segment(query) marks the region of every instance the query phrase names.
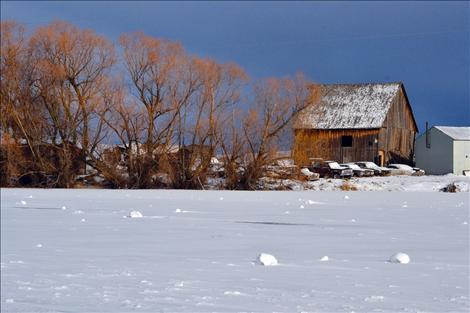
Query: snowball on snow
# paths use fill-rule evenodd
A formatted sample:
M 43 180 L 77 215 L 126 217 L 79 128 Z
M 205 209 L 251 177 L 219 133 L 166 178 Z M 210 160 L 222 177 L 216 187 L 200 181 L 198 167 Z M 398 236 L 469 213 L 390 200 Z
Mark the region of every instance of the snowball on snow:
M 42 246 L 42 244 L 37 244 L 36 246 L 37 248 L 41 248 Z
M 175 213 L 181 213 L 182 211 L 182 210 L 178 208 L 178 209 L 175 210 Z
M 395 254 L 390 257 L 390 262 L 395 263 L 408 264 L 410 261 L 410 257 L 405 253 L 400 252 L 396 254 Z
M 269 266 L 278 265 L 278 262 L 276 258 L 272 255 L 264 253 L 262 253 L 258 256 L 257 261 L 260 265 Z
M 61 208 L 62 210 L 66 210 L 68 208 L 66 206 L 62 206 Z
M 128 217 L 133 218 L 142 218 L 143 216 L 141 212 L 134 210 L 135 211 L 131 211 Z
M 319 260 L 322 261 L 328 261 L 329 259 L 329 257 L 328 256 L 324 256 Z
M 346 195 L 345 194 L 344 199 L 350 199 L 348 195 Z

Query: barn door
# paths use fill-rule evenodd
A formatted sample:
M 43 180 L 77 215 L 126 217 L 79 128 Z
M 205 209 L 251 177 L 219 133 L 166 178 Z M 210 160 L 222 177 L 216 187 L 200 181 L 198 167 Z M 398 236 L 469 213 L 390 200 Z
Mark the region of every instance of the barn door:
M 353 142 L 352 136 L 342 136 L 341 141 L 341 158 L 340 162 L 343 163 L 353 162 L 353 155 L 352 140 Z
M 352 151 L 352 147 L 342 147 L 341 150 L 341 154 L 342 158 L 341 163 L 347 163 L 355 161 L 353 160 Z

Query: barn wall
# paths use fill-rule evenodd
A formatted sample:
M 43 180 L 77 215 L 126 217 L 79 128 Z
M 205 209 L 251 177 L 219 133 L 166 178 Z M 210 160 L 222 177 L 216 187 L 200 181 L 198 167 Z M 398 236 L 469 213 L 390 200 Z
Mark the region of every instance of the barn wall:
M 309 158 L 321 158 L 325 160 L 334 160 L 340 162 L 373 161 L 377 154 L 378 147 L 374 140 L 378 138 L 379 133 L 378 129 L 352 130 L 313 130 L 304 129 L 300 130 L 295 130 L 295 141 L 293 151 L 293 156 L 296 164 L 301 166 L 310 165 Z M 352 147 L 341 147 L 341 140 L 342 136 L 352 136 Z
M 394 99 L 384 122 L 383 126 L 380 130 L 379 135 L 379 149 L 385 151 L 385 163 L 400 163 L 413 164 L 414 142 L 417 130 L 414 123 L 412 112 L 407 104 L 407 100 L 401 88 L 400 91 Z

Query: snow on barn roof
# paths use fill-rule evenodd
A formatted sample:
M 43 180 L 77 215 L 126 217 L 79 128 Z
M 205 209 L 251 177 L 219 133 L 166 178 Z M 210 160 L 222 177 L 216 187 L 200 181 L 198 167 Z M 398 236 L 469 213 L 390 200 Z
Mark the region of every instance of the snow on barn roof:
M 470 127 L 460 127 L 440 126 L 433 126 L 437 129 L 444 133 L 450 137 L 455 140 L 470 140 Z
M 320 85 L 322 93 L 320 101 L 308 107 L 303 111 L 299 115 L 294 123 L 294 129 L 343 129 L 380 128 L 383 124 L 390 107 L 393 99 L 399 91 L 401 83 L 371 83 L 369 84 L 338 84 Z

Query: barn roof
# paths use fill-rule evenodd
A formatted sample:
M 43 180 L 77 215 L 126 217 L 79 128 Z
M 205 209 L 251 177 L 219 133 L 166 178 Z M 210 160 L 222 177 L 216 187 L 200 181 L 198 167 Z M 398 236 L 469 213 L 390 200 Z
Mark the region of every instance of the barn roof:
M 433 126 L 437 129 L 444 133 L 450 137 L 455 140 L 470 140 L 470 127 L 460 127 L 440 126 Z
M 322 92 L 320 102 L 308 107 L 298 115 L 294 124 L 294 129 L 349 129 L 380 128 L 384 122 L 393 100 L 402 85 L 401 83 L 370 83 L 368 84 L 330 84 L 320 85 Z

